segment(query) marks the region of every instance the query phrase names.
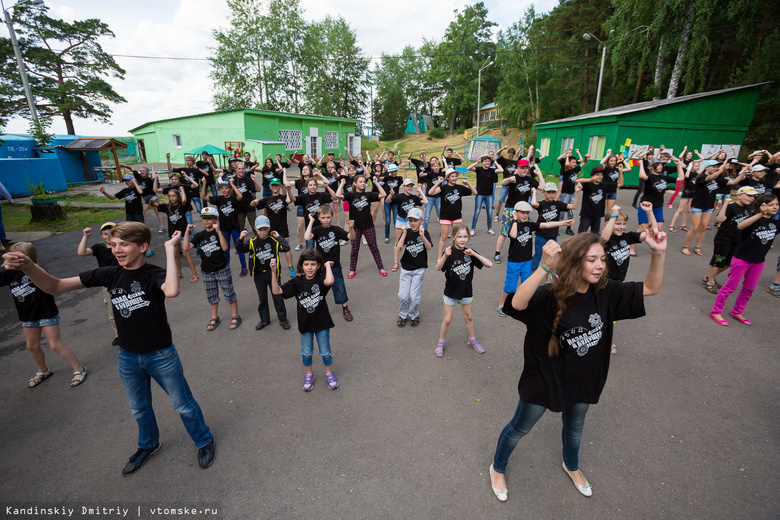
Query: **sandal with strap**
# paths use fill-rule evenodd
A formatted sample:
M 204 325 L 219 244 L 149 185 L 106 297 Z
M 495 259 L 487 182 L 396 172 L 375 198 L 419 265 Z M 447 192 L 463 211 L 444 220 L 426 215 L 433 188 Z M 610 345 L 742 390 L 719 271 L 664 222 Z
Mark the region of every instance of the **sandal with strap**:
M 693 253 L 701 257 L 701 256 L 705 256 L 704 255 L 700 248 L 697 247 L 693 249 Z
M 398 263 L 394 263 L 392 268 L 391 269 L 392 272 L 396 272 L 398 269 Z
M 683 255 L 687 256 L 691 256 L 691 255 L 690 251 L 688 247 L 683 247 L 681 251 Z
M 36 372 L 36 375 L 28 381 L 28 387 L 33 388 L 39 385 L 44 381 L 53 375 L 53 371 L 49 370 L 43 372 Z
M 610 353 L 613 355 L 617 354 L 617 352 L 616 345 L 612 344 L 614 345 L 611 345 Z
M 435 355 L 440 358 L 443 357 L 443 354 L 445 342 L 443 341 L 439 341 L 437 346 L 434 351 Z
M 306 374 L 304 377 L 303 390 L 307 392 L 311 391 L 313 388 L 313 384 L 315 379 L 315 375 L 313 374 Z
M 690 230 L 685 226 L 684 225 L 680 227 L 680 230 L 683 231 L 687 232 Z
M 326 373 L 326 377 L 328 384 L 329 389 L 334 390 L 338 388 L 339 384 L 337 379 L 334 373 L 330 372 L 332 373 Z
M 207 331 L 212 331 L 216 329 L 220 323 L 221 321 L 219 317 L 218 316 L 216 317 L 211 319 L 208 324 L 207 327 Z
M 676 233 L 677 231 L 673 226 L 669 226 L 668 229 L 669 232 Z
M 705 289 L 709 292 L 713 294 L 718 294 L 720 288 L 716 286 L 718 285 L 714 283 L 708 283 L 706 284 L 705 285 Z
M 193 275 L 191 278 L 190 283 L 195 283 L 199 281 L 200 279 L 198 275 Z
M 486 351 L 485 350 L 479 343 L 477 343 L 475 339 L 469 339 L 468 344 L 468 346 L 474 349 L 477 353 L 482 354 Z
M 78 386 L 85 381 L 87 374 L 87 369 L 83 365 L 81 371 L 76 371 L 73 373 L 73 377 L 70 383 L 71 388 Z
M 233 316 L 229 326 L 229 330 L 234 330 L 238 328 L 241 324 L 242 320 L 240 316 L 235 316 L 234 318 Z

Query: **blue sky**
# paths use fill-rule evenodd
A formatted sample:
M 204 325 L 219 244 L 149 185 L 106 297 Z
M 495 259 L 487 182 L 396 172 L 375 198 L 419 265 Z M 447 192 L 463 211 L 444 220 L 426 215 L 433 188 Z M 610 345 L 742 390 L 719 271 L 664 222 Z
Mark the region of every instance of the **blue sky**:
M 134 0 L 130 2 L 87 0 L 45 0 L 50 9 L 50 15 L 69 20 L 96 17 L 108 24 L 117 37 L 101 42 L 105 51 L 112 54 L 206 58 L 213 43 L 212 29 L 226 26 L 229 13 L 225 0 Z M 185 61 L 157 60 L 117 57 L 117 61 L 127 72 L 124 80 L 109 80 L 128 103 L 112 106 L 113 116 L 109 124 L 79 119 L 75 120 L 76 132 L 82 135 L 129 135 L 128 130 L 147 121 L 208 111 L 212 110 L 208 61 Z M 323 19 L 327 14 L 343 16 L 357 34 L 358 42 L 367 55 L 378 56 L 382 53 L 396 53 L 407 45 L 419 46 L 423 38 L 438 38 L 454 18 L 454 9 L 461 10 L 470 3 L 460 0 L 428 0 L 423 4 L 417 0 L 370 1 L 358 0 L 301 0 L 305 20 Z M 489 18 L 505 28 L 520 18 L 531 2 L 526 0 L 491 0 L 484 2 L 489 11 Z M 28 126 L 27 120 L 14 118 L 4 131 L 11 133 L 26 133 Z M 535 4 L 538 12 L 548 11 L 558 3 L 554 0 L 545 0 Z M 51 128 L 56 133 L 64 133 L 64 125 L 58 117 Z M 3 23 L 0 34 L 7 36 L 7 30 Z M 12 5 L 15 1 L 11 0 L 4 5 Z

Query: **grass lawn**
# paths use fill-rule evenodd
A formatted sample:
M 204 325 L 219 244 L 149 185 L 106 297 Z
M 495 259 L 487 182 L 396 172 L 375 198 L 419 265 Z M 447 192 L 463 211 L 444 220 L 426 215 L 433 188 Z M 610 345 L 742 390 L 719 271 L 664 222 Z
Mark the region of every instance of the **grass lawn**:
M 72 201 L 84 202 L 99 203 L 116 203 L 117 201 L 112 200 L 102 195 L 91 195 L 87 193 L 63 193 L 55 195 L 59 201 L 69 202 Z
M 6 202 L 2 203 L 3 222 L 6 232 L 44 231 L 57 232 L 65 232 L 90 226 L 107 221 L 123 221 L 125 213 L 124 208 L 79 208 L 62 205 L 66 218 L 51 222 L 31 222 L 30 206 L 19 204 L 12 206 Z

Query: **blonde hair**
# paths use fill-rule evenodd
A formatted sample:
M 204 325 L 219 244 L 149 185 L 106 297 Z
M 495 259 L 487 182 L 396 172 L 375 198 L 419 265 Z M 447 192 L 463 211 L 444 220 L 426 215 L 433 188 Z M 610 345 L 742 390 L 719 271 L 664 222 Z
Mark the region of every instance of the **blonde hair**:
M 38 264 L 38 258 L 37 251 L 33 244 L 26 242 L 19 242 L 12 245 L 9 249 L 10 252 L 20 252 L 24 254 L 32 260 L 36 264 Z
M 451 230 L 452 241 L 451 245 L 454 246 L 455 244 L 455 240 L 457 236 L 461 231 L 465 231 L 468 238 L 469 234 L 469 229 L 467 225 L 461 222 L 454 225 Z
M 134 243 L 140 246 L 145 243 L 150 245 L 151 239 L 151 232 L 149 227 L 142 223 L 138 222 L 123 222 L 116 225 L 111 231 L 111 238 L 116 237 L 124 241 Z

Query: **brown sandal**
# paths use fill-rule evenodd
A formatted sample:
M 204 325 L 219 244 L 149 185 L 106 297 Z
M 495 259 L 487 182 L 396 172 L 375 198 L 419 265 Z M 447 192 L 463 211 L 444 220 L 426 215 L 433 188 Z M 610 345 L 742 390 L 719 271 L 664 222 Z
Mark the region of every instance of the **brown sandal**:
M 704 255 L 700 248 L 699 249 L 698 247 L 693 249 L 693 253 L 694 253 L 699 256 L 704 256 Z
M 687 256 L 691 256 L 691 254 L 688 247 L 683 247 L 681 251 L 683 255 Z

